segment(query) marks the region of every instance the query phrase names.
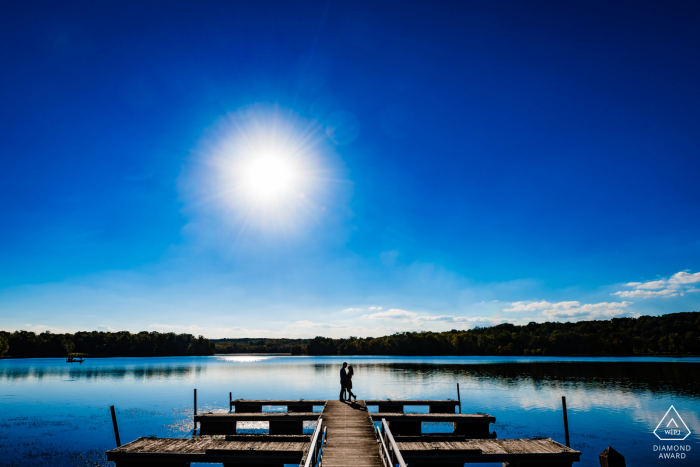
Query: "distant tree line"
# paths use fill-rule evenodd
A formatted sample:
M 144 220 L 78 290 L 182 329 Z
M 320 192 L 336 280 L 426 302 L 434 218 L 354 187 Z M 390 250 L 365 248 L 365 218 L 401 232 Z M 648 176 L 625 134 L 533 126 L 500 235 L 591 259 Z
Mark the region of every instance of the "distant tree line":
M 213 355 L 215 350 L 214 344 L 203 336 L 195 337 L 189 334 L 162 333 L 145 331 L 134 334 L 126 331 L 114 332 L 77 332 L 73 334 L 55 334 L 48 331 L 37 334 L 33 332 L 24 331 L 8 332 L 0 331 L 0 355 L 8 354 L 14 356 L 41 357 L 63 357 L 73 353 L 107 357 L 118 356 L 140 357 L 155 356 Z
M 304 348 L 312 339 L 286 339 L 282 338 L 278 339 L 254 338 L 237 338 L 235 339 L 212 339 L 216 349 L 216 353 L 223 354 L 254 353 L 290 353 L 293 355 L 301 355 Z
M 440 333 L 430 332 L 407 332 L 376 338 L 361 338 L 353 337 L 338 339 L 319 336 L 313 339 L 227 339 L 215 340 L 217 353 L 285 353 L 315 355 L 401 355 L 405 356 L 490 355 L 517 356 L 587 356 L 700 355 L 700 312 L 686 312 L 653 317 L 645 316 L 637 318 L 618 318 L 600 321 L 583 321 L 575 323 L 533 322 L 522 326 L 506 324 L 463 331 L 455 330 Z
M 405 332 L 377 338 L 361 338 L 353 337 L 336 339 L 319 336 L 313 339 L 277 339 L 251 338 L 210 340 L 188 334 L 145 332 L 134 334 L 127 332 L 80 332 L 73 334 L 36 333 L 24 331 L 10 333 L 0 331 L 0 356 L 5 354 L 40 357 L 58 357 L 77 352 L 94 356 L 164 356 L 209 355 L 216 353 L 290 353 L 294 355 L 400 355 L 404 356 L 489 355 L 518 356 L 591 356 L 700 355 L 700 311 L 634 318 L 616 318 L 604 321 L 583 321 L 575 323 L 531 323 L 521 326 L 506 324 L 463 331 L 455 330 L 440 333 L 430 332 Z
M 378 338 L 359 338 L 335 339 L 323 337 L 313 338 L 302 351 L 309 355 L 375 355 L 436 356 L 445 355 L 562 356 L 606 356 L 663 355 L 700 355 L 700 312 L 669 314 L 655 317 L 647 316 L 636 318 L 616 318 L 605 321 L 583 321 L 575 323 L 534 322 L 521 326 L 506 324 L 463 331 L 454 330 L 440 333 L 428 332 L 406 332 Z

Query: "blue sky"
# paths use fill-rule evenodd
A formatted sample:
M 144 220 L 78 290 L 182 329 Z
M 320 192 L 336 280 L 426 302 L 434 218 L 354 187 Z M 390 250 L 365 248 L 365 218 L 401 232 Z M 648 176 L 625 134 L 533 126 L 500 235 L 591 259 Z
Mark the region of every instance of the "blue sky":
M 0 231 L 0 329 L 171 331 L 218 337 L 376 336 L 406 330 L 450 330 L 508 322 L 593 319 L 700 310 L 700 207 L 697 184 L 700 167 L 699 7 L 697 3 L 581 2 L 237 2 L 15 3 L 6 7 L 0 30 L 3 70 L 0 91 L 2 227 Z

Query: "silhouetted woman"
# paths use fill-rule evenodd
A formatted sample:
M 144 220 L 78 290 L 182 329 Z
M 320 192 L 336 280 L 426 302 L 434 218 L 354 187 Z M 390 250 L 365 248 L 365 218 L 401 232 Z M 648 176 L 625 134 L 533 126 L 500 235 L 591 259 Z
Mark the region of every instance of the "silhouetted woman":
M 351 364 L 348 368 L 346 382 L 346 388 L 348 392 L 349 399 L 347 400 L 352 400 L 349 398 L 354 398 L 355 402 L 357 399 L 356 395 L 352 393 L 352 376 L 354 375 L 354 371 L 352 366 Z

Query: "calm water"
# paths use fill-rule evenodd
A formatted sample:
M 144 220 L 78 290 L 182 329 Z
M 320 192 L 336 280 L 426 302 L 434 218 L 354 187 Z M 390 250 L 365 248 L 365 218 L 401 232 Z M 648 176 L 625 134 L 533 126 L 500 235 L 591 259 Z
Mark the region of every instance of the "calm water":
M 108 465 L 103 452 L 115 446 L 108 406 L 116 407 L 122 443 L 141 436 L 184 437 L 192 435 L 193 389 L 197 387 L 199 411 L 227 411 L 229 390 L 235 398 L 283 399 L 287 398 L 332 399 L 339 393 L 338 372 L 343 360 L 355 366 L 354 388 L 359 398 L 432 399 L 457 398 L 456 383 L 460 384 L 463 413 L 486 412 L 496 417 L 495 430 L 500 438 L 529 438 L 542 435 L 564 443 L 561 396 L 566 395 L 572 447 L 583 452 L 581 466 L 598 466 L 598 456 L 609 444 L 626 456 L 628 467 L 648 465 L 700 465 L 700 359 L 629 358 L 625 359 L 468 357 L 441 358 L 218 356 L 206 357 L 89 359 L 83 364 L 70 364 L 61 359 L 0 360 L 0 466 L 34 466 L 51 465 L 74 466 Z M 681 443 L 659 441 L 652 432 L 672 404 L 693 433 Z M 663 444 L 691 445 L 686 459 L 659 460 L 653 446 Z M 442 425 L 424 426 L 424 430 L 442 431 Z

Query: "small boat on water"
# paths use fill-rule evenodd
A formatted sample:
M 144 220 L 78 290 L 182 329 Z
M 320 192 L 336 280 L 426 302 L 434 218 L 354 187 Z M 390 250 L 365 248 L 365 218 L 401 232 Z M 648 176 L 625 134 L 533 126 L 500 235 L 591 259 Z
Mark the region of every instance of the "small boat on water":
M 75 362 L 80 363 L 84 362 L 85 359 L 84 358 L 68 357 L 66 358 L 66 362 L 73 363 Z

